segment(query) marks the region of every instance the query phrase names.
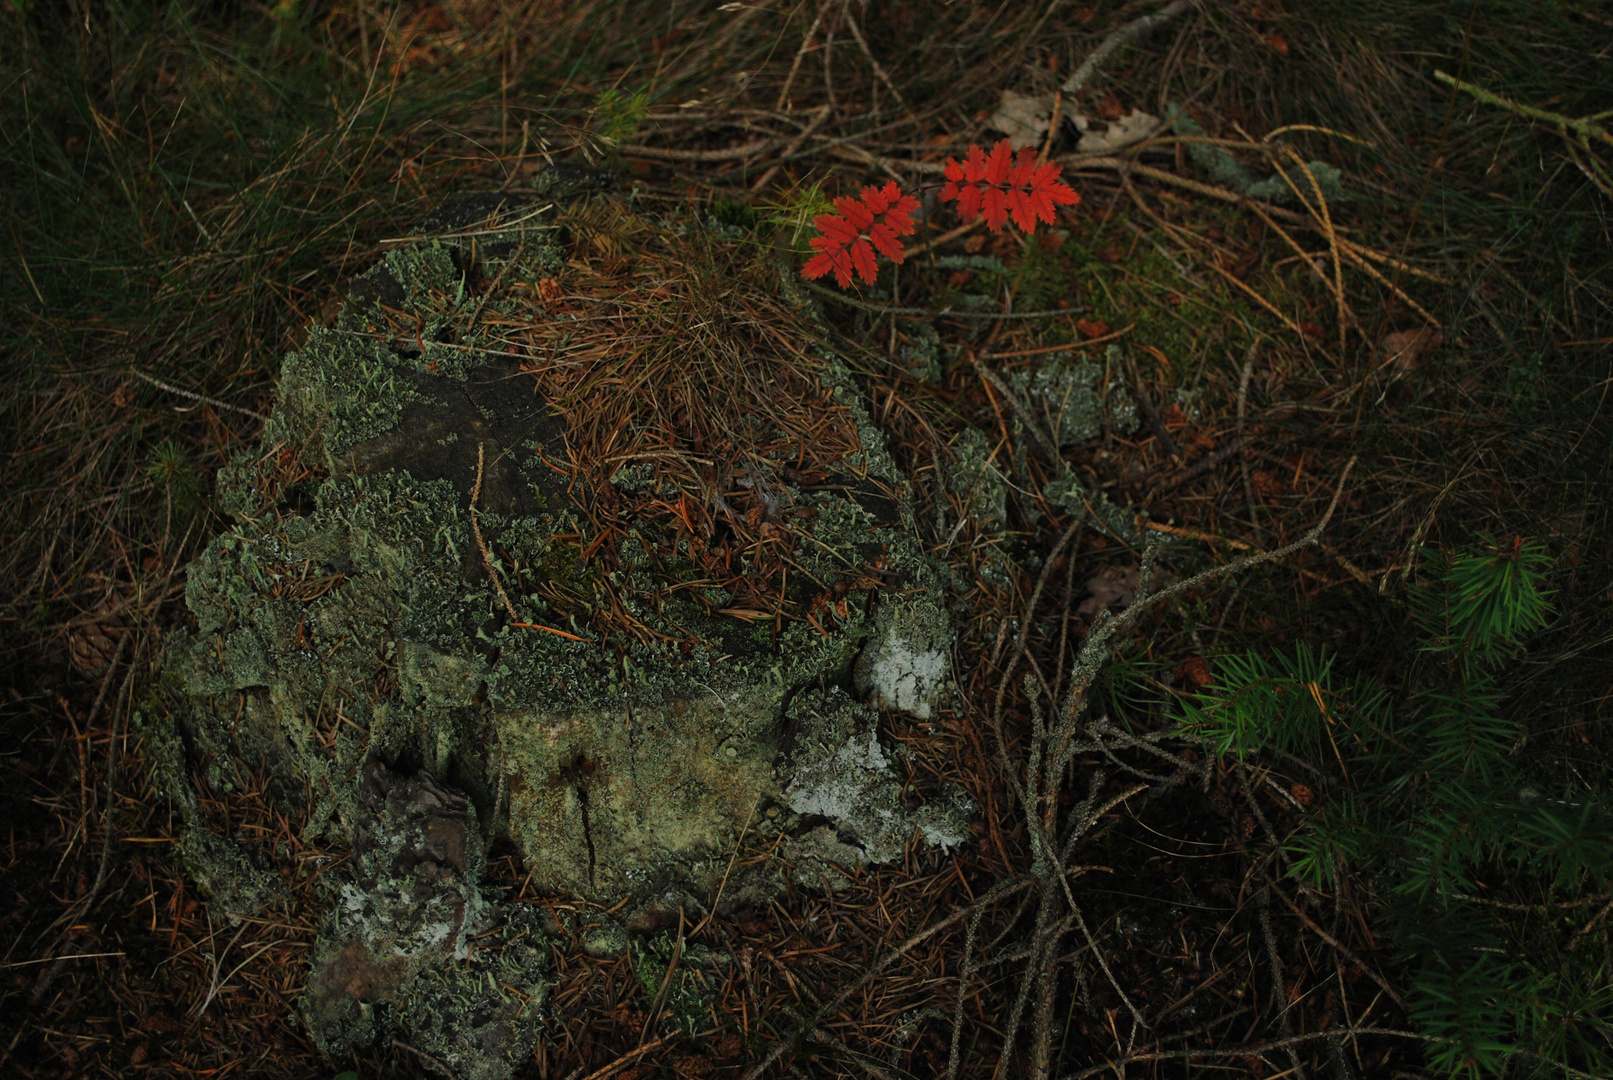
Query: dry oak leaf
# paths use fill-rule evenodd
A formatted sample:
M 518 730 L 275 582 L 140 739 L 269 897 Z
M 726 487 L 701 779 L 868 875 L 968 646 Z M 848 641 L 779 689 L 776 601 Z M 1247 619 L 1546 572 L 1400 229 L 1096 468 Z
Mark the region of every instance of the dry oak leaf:
M 802 272 L 806 279 L 820 278 L 832 272 L 841 287 L 849 286 L 855 274 L 871 285 L 877 278 L 876 249 L 899 265 L 905 255 L 899 236 L 911 235 L 916 230 L 909 217 L 919 206 L 917 198 L 903 193 L 893 180 L 881 187 L 869 186 L 864 188 L 859 198 L 844 196 L 834 199 L 839 215 L 821 214 L 813 220 L 821 235 L 812 238 L 809 243 L 818 253 L 807 262 Z
M 1091 119 L 1080 113 L 1071 114 L 1070 120 L 1082 134 L 1077 148 L 1080 153 L 1108 153 L 1140 142 L 1152 135 L 1160 126 L 1159 118 L 1141 110 L 1134 110 L 1112 119 L 1101 117 L 1107 125 L 1105 130 L 1096 130 Z
M 1001 92 L 1000 106 L 990 119 L 990 126 L 1006 135 L 1011 147 L 1039 146 L 1044 139 L 1050 123 L 1051 101 L 1046 98 L 1021 94 L 1008 88 Z
M 1000 231 L 1010 218 L 1026 234 L 1033 232 L 1038 220 L 1050 225 L 1055 222 L 1055 205 L 1077 206 L 1081 197 L 1072 189 L 1058 180 L 1063 167 L 1055 163 L 1037 164 L 1037 153 L 1030 147 L 1021 149 L 1016 158 L 1007 138 L 996 143 L 988 156 L 978 145 L 971 145 L 963 163 L 949 157 L 945 164 L 946 183 L 939 194 L 942 201 L 956 200 L 959 219 L 966 224 L 983 215 L 991 231 Z

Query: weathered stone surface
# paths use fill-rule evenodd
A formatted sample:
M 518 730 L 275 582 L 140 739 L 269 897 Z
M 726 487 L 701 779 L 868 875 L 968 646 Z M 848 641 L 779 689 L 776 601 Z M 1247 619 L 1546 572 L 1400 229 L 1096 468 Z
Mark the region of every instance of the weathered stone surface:
M 302 1008 L 316 1042 L 333 1052 L 402 1032 L 458 1076 L 495 1080 L 529 1052 L 545 995 L 542 938 L 533 914 L 482 886 L 484 850 L 495 837 L 514 843 L 534 888 L 613 903 L 629 897 L 628 927 L 709 904 L 746 823 L 776 834 L 799 882 L 833 889 L 845 869 L 897 857 L 912 837 L 947 846 L 961 842 L 968 805 L 956 799 L 907 810 L 871 705 L 929 716 L 947 685 L 950 632 L 933 573 L 910 531 L 904 489 L 842 366 L 819 349 L 812 363 L 833 423 L 851 434 L 856 450 L 810 476 L 762 452 L 780 437 L 756 416 L 729 416 L 724 429 L 740 433 L 721 465 L 671 432 L 649 432 L 663 449 L 618 463 L 573 459 L 587 401 L 561 414 L 487 326 L 577 318 L 504 293 L 479 295 L 471 280 L 541 283 L 576 258 L 553 215 L 573 189 L 598 187 L 596 175 L 556 173 L 557 186 L 534 204 L 474 196 L 433 215 L 430 238 L 396 251 L 356 284 L 334 327 L 316 329 L 286 361 L 262 450 L 220 474 L 218 500 L 238 522 L 191 567 L 187 599 L 197 627 L 171 644 L 168 667 L 186 697 L 178 753 L 215 772 L 228 760 L 263 766 L 277 801 L 306 815 L 306 832 L 352 848 L 349 866 L 326 875 L 333 893 Z M 214 889 L 214 900 L 241 912 L 267 896 L 193 820 L 188 847 L 201 879 L 242 883 Z M 723 903 L 765 900 L 788 863 L 769 863 L 733 876 Z M 739 534 L 762 538 L 740 546 L 728 581 L 710 578 L 714 546 Z M 700 465 L 701 487 L 668 478 L 672 455 Z M 177 762 L 164 768 L 180 806 L 195 806 Z M 692 498 L 709 514 L 706 534 L 687 529 Z M 619 947 L 616 929 L 591 935 L 590 951 Z M 681 232 L 661 223 L 658 243 L 677 245 Z M 782 340 L 804 333 L 804 322 L 775 328 Z

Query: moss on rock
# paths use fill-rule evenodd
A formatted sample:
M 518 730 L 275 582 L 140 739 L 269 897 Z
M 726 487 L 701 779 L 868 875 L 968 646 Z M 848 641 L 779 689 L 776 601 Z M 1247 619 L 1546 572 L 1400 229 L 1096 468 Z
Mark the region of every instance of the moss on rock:
M 834 814 L 793 814 L 803 837 L 828 820 L 846 844 L 797 843 L 798 876 L 831 885 L 827 865 L 893 859 L 914 833 L 946 846 L 961 837 L 962 804 L 917 813 L 900 805 L 871 710 L 851 697 L 928 717 L 945 687 L 950 632 L 933 572 L 913 536 L 904 487 L 842 364 L 820 349 L 815 371 L 856 445 L 825 469 L 801 471 L 766 456 L 782 434 L 748 416 L 733 417 L 729 472 L 707 467 L 697 491 L 711 525 L 690 530 L 691 488 L 673 485 L 661 454 L 613 464 L 574 458 L 588 403 L 559 408 L 515 361 L 488 354 L 483 324 L 568 319 L 516 294 L 473 295 L 472 276 L 496 265 L 517 283 L 559 271 L 565 256 L 553 206 L 574 190 L 598 191 L 596 177 L 557 171 L 546 205 L 477 195 L 433 215 L 426 233 L 362 278 L 336 321 L 287 358 L 263 449 L 220 474 L 220 500 L 238 519 L 192 566 L 186 598 L 197 625 L 171 644 L 168 671 L 183 694 L 182 738 L 158 739 L 175 757 L 162 768 L 178 804 L 194 809 L 183 763 L 261 762 L 276 800 L 304 815 L 306 833 L 352 847 L 354 859 L 326 875 L 332 894 L 302 1008 L 316 1042 L 333 1053 L 402 1032 L 461 1078 L 504 1078 L 530 1049 L 546 991 L 543 941 L 529 909 L 506 902 L 482 886 L 483 850 L 496 837 L 514 842 L 536 888 L 610 902 L 701 903 L 714 892 L 737 837 L 759 810 L 805 798 L 800 764 L 821 791 L 842 779 L 863 794 Z M 236 858 L 199 833 L 185 850 L 216 901 L 247 908 L 269 895 Z M 832 745 L 853 718 L 864 759 L 843 762 L 802 748 Z M 762 870 L 732 884 L 729 895 L 761 899 L 778 883 Z M 724 535 L 760 537 L 726 549 L 727 578 L 711 577 Z

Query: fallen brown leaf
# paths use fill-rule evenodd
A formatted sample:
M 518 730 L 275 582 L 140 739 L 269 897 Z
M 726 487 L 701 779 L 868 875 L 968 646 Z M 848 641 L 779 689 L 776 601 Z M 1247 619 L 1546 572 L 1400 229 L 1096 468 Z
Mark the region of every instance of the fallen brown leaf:
M 1379 347 L 1380 362 L 1384 364 L 1394 364 L 1402 371 L 1413 371 L 1426 356 L 1443 343 L 1443 333 L 1438 327 L 1424 327 L 1416 330 L 1398 331 L 1386 335 L 1380 340 Z
M 1203 658 L 1194 656 L 1189 658 L 1175 668 L 1173 672 L 1179 680 L 1189 683 L 1197 689 L 1211 684 L 1213 676 L 1207 663 Z
M 1106 566 L 1086 581 L 1086 587 L 1090 595 L 1077 606 L 1077 614 L 1088 619 L 1095 617 L 1099 611 L 1112 608 L 1129 606 L 1133 599 L 1140 571 L 1135 567 Z

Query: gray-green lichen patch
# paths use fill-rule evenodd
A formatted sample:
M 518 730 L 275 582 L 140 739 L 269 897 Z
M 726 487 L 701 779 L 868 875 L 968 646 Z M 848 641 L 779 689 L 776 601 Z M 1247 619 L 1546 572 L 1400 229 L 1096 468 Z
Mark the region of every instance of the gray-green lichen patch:
M 654 462 L 625 462 L 594 487 L 568 452 L 568 427 L 515 362 L 483 354 L 478 318 L 551 317 L 470 287 L 495 263 L 513 279 L 560 270 L 550 207 L 490 198 L 464 204 L 490 220 L 437 215 L 428 238 L 394 252 L 359 284 L 337 320 L 287 359 L 263 449 L 221 473 L 219 499 L 238 519 L 190 568 L 186 599 L 197 625 L 172 643 L 167 671 L 184 696 L 183 738 L 163 741 L 175 758 L 163 767 L 191 829 L 185 851 L 216 902 L 240 913 L 273 894 L 260 872 L 201 826 L 184 776 L 232 762 L 266 772 L 273 798 L 302 819 L 305 834 L 354 854 L 322 876 L 331 900 L 301 1008 L 315 1041 L 331 1053 L 401 1035 L 459 1077 L 498 1080 L 530 1050 L 547 992 L 543 937 L 528 908 L 503 901 L 482 886 L 484 850 L 496 838 L 514 843 L 534 888 L 605 902 L 711 896 L 721 888 L 735 843 L 755 816 L 843 781 L 858 793 L 831 813 L 793 814 L 802 837 L 789 836 L 798 881 L 833 886 L 831 862 L 854 868 L 899 855 L 912 836 L 946 847 L 964 836 L 962 806 L 910 811 L 901 801 L 869 705 L 931 716 L 947 683 L 951 635 L 934 573 L 914 537 L 905 486 L 842 363 L 825 355 L 820 376 L 855 426 L 858 445 L 833 475 L 792 479 L 745 448 L 708 494 L 729 528 L 745 524 L 723 497 L 755 499 L 758 515 L 789 506 L 772 533 L 792 546 L 777 609 L 760 610 L 743 583 L 768 572 L 762 545 L 738 553 L 731 582 L 711 581 L 696 554 L 702 539 L 660 517 L 634 516 L 633 501 L 665 497 Z M 854 719 L 863 758 L 839 762 L 812 758 L 806 747 L 830 744 Z M 730 881 L 727 895 L 761 901 L 781 884 L 775 867 Z M 796 761 L 815 778 L 804 788 L 791 770 Z M 810 835 L 828 821 L 834 844 Z
M 989 533 L 1001 530 L 1007 524 L 1007 504 L 1008 484 L 1001 462 L 997 461 L 991 441 L 978 428 L 968 427 L 958 438 L 952 447 L 954 459 L 947 471 L 947 485 L 959 497 L 963 512 L 981 531 Z
M 1117 379 L 1103 385 L 1104 369 L 1089 359 L 1072 359 L 1069 354 L 1053 353 L 1032 369 L 1012 373 L 1009 386 L 1030 408 L 1042 427 L 1060 447 L 1069 447 L 1094 439 L 1106 425 L 1122 435 L 1130 435 L 1139 424 L 1136 404 Z M 1118 359 L 1119 347 L 1109 346 L 1107 364 L 1112 368 Z

